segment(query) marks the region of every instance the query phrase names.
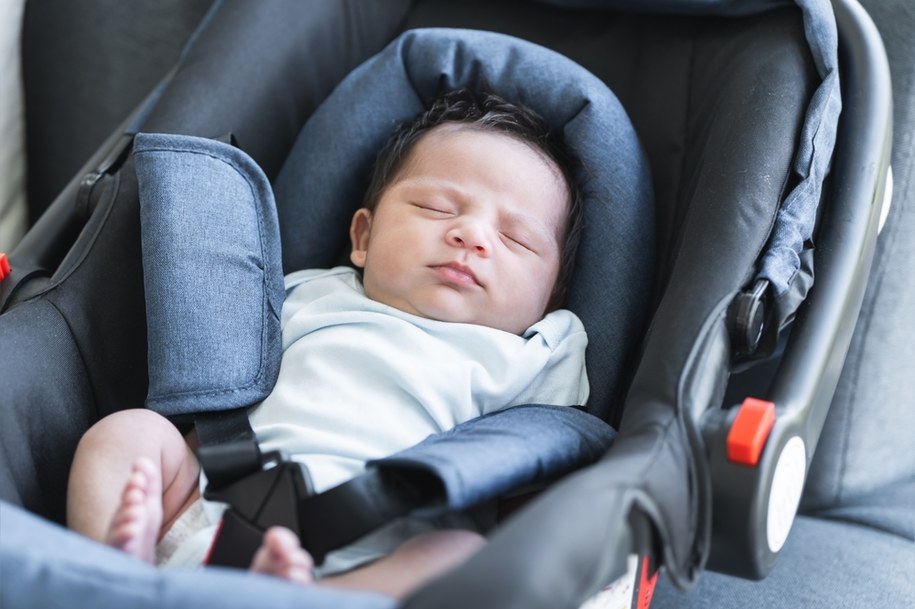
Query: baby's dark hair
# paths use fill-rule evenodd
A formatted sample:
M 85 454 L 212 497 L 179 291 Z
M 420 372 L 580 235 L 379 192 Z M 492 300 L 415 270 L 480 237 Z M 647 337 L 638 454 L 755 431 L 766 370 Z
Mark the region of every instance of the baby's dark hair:
M 402 123 L 384 145 L 376 159 L 372 176 L 364 198 L 364 207 L 373 210 L 384 191 L 398 177 L 411 150 L 424 135 L 437 126 L 447 123 L 462 123 L 484 131 L 498 132 L 513 137 L 546 155 L 560 170 L 569 194 L 569 212 L 560 245 L 560 262 L 558 278 L 546 311 L 558 309 L 567 295 L 580 239 L 583 212 L 582 193 L 575 174 L 581 163 L 563 141 L 536 112 L 522 105 L 512 103 L 488 91 L 476 92 L 469 88 L 463 88 L 442 94 L 434 100 L 430 108 L 412 120 Z

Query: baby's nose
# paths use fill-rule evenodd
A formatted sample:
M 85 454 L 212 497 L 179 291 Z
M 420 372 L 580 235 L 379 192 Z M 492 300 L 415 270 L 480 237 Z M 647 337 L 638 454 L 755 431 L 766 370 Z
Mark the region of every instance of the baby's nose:
M 446 235 L 446 239 L 449 244 L 455 247 L 466 248 L 471 250 L 480 255 L 488 255 L 491 251 L 491 240 L 490 231 L 481 222 L 468 220 L 463 220 L 450 228 Z

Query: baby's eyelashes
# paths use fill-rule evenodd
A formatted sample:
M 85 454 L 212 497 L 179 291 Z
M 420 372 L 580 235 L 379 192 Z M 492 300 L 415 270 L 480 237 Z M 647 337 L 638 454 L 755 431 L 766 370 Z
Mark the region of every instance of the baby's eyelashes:
M 423 203 L 418 203 L 414 202 L 412 205 L 421 210 L 427 212 L 431 215 L 436 215 L 444 217 L 447 216 L 452 216 L 456 213 L 442 205 Z
M 528 242 L 521 237 L 509 234 L 504 232 L 500 232 L 501 237 L 511 245 L 515 247 L 519 247 L 532 253 L 536 254 L 537 252 Z

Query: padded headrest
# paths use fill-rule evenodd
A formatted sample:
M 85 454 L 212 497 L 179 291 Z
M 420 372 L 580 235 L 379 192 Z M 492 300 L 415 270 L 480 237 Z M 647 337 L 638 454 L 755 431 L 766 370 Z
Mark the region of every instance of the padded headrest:
M 284 271 L 329 267 L 340 262 L 348 246 L 348 227 L 353 212 L 360 206 L 376 154 L 398 123 L 414 118 L 442 91 L 483 84 L 507 100 L 526 105 L 540 114 L 554 130 L 559 130 L 585 166 L 579 177 L 585 195 L 583 235 L 567 307 L 579 314 L 589 332 L 588 368 L 593 392 L 589 408 L 598 415 L 606 413 L 618 387 L 619 372 L 642 329 L 653 269 L 654 233 L 653 193 L 648 165 L 635 132 L 619 100 L 600 80 L 571 60 L 549 49 L 506 35 L 479 31 L 435 28 L 407 31 L 345 78 L 306 123 L 274 185 L 281 230 Z

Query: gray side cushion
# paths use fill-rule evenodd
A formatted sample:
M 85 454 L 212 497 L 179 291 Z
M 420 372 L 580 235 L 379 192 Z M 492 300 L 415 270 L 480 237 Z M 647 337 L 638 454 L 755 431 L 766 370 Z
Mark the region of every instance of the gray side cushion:
M 272 192 L 265 175 L 243 151 L 222 142 L 195 137 L 157 134 L 137 134 L 134 151 L 140 203 L 145 295 L 148 321 L 149 379 L 147 406 L 167 416 L 245 407 L 266 397 L 275 383 L 281 355 L 280 315 L 284 294 L 278 224 Z
M 575 408 L 544 405 L 524 405 L 495 412 L 463 423 L 446 432 L 430 435 L 422 442 L 386 458 L 370 461 L 367 466 L 391 472 L 409 480 L 412 474 L 432 475 L 439 481 L 444 492 L 442 504 L 429 507 L 426 513 L 431 515 L 470 508 L 483 502 L 500 498 L 515 490 L 547 484 L 570 472 L 594 463 L 608 451 L 616 435 L 615 430 L 603 420 Z

